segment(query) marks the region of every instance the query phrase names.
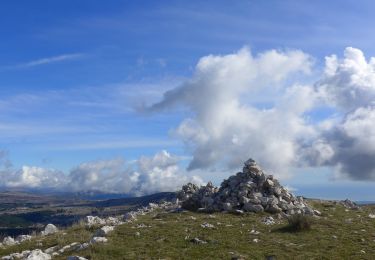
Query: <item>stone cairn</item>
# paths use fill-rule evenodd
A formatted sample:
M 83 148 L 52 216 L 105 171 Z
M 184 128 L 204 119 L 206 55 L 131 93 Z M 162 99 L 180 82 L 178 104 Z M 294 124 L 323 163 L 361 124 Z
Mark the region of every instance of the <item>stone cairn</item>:
M 177 196 L 181 203 L 182 208 L 193 211 L 212 212 L 224 211 L 233 212 L 268 212 L 274 214 L 279 213 L 289 215 L 297 214 L 314 215 L 314 210 L 305 203 L 302 197 L 297 197 L 292 194 L 285 188 L 271 175 L 266 175 L 254 160 L 250 159 L 246 161 L 242 171 L 230 177 L 222 182 L 220 188 L 214 187 L 211 182 L 204 186 L 199 187 L 191 183 L 185 184 L 179 192 Z

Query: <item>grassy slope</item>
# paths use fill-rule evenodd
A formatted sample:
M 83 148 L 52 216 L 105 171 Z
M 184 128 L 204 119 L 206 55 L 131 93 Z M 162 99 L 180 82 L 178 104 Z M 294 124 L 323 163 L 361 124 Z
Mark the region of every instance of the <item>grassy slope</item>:
M 248 214 L 241 216 L 219 213 L 213 214 L 214 218 L 206 214 L 188 213 L 163 213 L 141 216 L 137 222 L 120 226 L 109 236 L 109 243 L 105 245 L 97 245 L 77 254 L 90 259 L 229 259 L 233 256 L 242 256 L 246 259 L 263 259 L 267 256 L 274 255 L 279 259 L 374 259 L 375 253 L 375 219 L 369 219 L 368 214 L 375 211 L 374 207 L 367 207 L 360 211 L 346 211 L 342 206 L 334 205 L 327 203 L 315 203 L 314 207 L 323 212 L 323 217 L 316 221 L 311 231 L 293 233 L 280 231 L 288 224 L 285 220 L 279 224 L 271 226 L 264 225 L 260 221 L 266 214 L 262 215 Z M 91 233 L 82 226 L 78 225 L 66 232 L 70 233 L 64 236 L 60 235 L 46 238 L 43 242 L 42 249 L 55 244 L 65 245 L 69 242 L 87 241 Z M 208 244 L 194 244 L 188 240 L 195 237 L 208 241 Z M 216 229 L 204 229 L 200 225 L 205 222 L 215 225 Z M 136 225 L 142 223 L 150 227 L 137 229 Z M 249 234 L 252 229 L 259 231 L 259 235 Z M 30 247 L 35 241 L 21 246 L 25 248 Z M 254 237 L 260 239 L 258 243 L 253 242 Z M 9 248 L 5 251 L 21 251 Z M 0 255 L 5 254 L 4 250 L 0 251 Z M 140 236 L 135 236 L 136 232 L 140 232 Z M 65 255 L 59 259 L 66 259 Z M 190 216 L 196 217 L 194 221 Z M 347 222 L 352 218 L 352 223 Z M 361 250 L 367 252 L 362 254 Z

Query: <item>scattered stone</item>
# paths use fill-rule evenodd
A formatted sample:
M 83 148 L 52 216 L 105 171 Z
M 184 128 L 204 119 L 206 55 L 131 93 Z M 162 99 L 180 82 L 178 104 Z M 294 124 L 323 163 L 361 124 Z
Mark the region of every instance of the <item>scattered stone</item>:
M 190 216 L 189 219 L 194 220 L 198 219 L 197 218 L 193 216 Z
M 26 259 L 31 260 L 48 260 L 52 259 L 50 254 L 43 253 L 43 251 L 39 249 L 34 249 L 36 250 L 31 251 L 29 255 L 28 255 Z
M 202 226 L 200 227 L 205 228 L 215 228 L 215 226 L 209 223 L 206 222 L 200 225 Z
M 93 237 L 90 241 L 91 244 L 103 243 L 107 243 L 108 241 L 108 239 L 104 237 Z
M 79 256 L 71 256 L 67 257 L 67 260 L 88 260 L 86 258 Z
M 261 220 L 261 221 L 263 224 L 268 225 L 272 225 L 276 224 L 276 223 L 273 217 L 269 216 L 266 217 Z
M 352 201 L 348 199 L 338 202 L 345 207 L 345 208 L 353 210 L 358 210 L 359 208 L 359 206 L 355 203 Z
M 253 241 L 254 243 L 258 243 L 260 240 L 256 238 L 254 238 Z
M 136 214 L 133 212 L 129 212 L 124 215 L 124 220 L 128 222 L 134 221 L 137 220 Z
M 58 228 L 54 225 L 53 224 L 49 224 L 47 225 L 46 225 L 45 229 L 41 233 L 43 236 L 53 234 L 57 232 L 58 232 Z
M 202 240 L 198 238 L 194 238 L 189 241 L 196 244 L 207 244 L 207 241 Z
M 100 217 L 94 216 L 86 216 L 86 224 L 88 227 L 97 226 L 105 225 L 105 220 L 101 219 Z
M 368 217 L 372 219 L 375 219 L 375 214 L 369 214 Z
M 5 246 L 12 246 L 17 244 L 19 243 L 12 238 L 13 237 L 7 236 L 9 237 L 5 237 L 3 240 L 2 244 Z
M 290 215 L 295 214 L 318 215 L 320 211 L 315 211 L 305 203 L 302 197 L 296 197 L 285 188 L 271 175 L 265 174 L 262 169 L 258 166 L 254 160 L 250 159 L 246 161 L 242 171 L 230 177 L 222 182 L 220 188 L 214 187 L 210 181 L 206 186 L 199 187 L 191 182 L 183 186 L 181 191 L 176 195 L 181 202 L 181 207 L 188 210 L 203 212 L 216 212 L 221 211 L 234 212 L 240 214 L 246 211 L 255 213 L 265 211 L 273 214 L 282 213 Z
M 23 241 L 28 241 L 32 239 L 32 236 L 28 235 L 19 235 L 15 240 L 20 243 L 25 242 Z
M 314 215 L 320 216 L 323 214 L 321 212 L 317 210 L 312 210 L 314 211 Z
M 250 234 L 255 235 L 259 235 L 260 233 L 260 232 L 253 229 L 253 230 L 250 231 Z
M 332 236 L 333 239 L 337 239 L 338 237 L 335 235 Z
M 55 246 L 48 248 L 45 250 L 44 249 L 44 253 L 51 254 L 56 251 L 57 251 L 59 247 L 58 246 Z

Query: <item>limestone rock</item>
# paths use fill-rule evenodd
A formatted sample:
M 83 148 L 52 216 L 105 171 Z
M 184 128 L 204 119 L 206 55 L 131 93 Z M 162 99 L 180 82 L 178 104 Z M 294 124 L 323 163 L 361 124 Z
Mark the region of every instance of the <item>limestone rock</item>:
M 8 236 L 9 237 L 5 237 L 3 240 L 2 244 L 5 246 L 9 246 L 16 245 L 18 242 L 13 239 L 12 237 Z
M 28 235 L 19 235 L 16 239 L 17 242 L 21 243 L 25 241 L 31 240 L 32 238 L 32 236 Z
M 86 224 L 88 227 L 97 226 L 106 225 L 105 220 L 101 219 L 100 217 L 94 216 L 86 216 Z
M 107 243 L 108 241 L 108 239 L 104 237 L 93 237 L 90 241 L 91 244 L 103 243 Z
M 86 258 L 79 256 L 71 256 L 67 257 L 67 260 L 88 260 Z
M 103 227 L 95 231 L 97 232 L 94 233 L 94 237 L 105 237 L 111 232 L 114 230 L 114 226 L 103 226 Z
M 45 253 L 44 254 L 42 250 L 38 249 L 32 251 L 31 252 L 26 259 L 31 260 L 49 260 L 51 259 L 51 255 Z
M 49 224 L 45 227 L 44 231 L 41 232 L 42 235 L 48 235 L 53 234 L 57 232 L 58 232 L 58 228 L 54 225 L 53 224 Z

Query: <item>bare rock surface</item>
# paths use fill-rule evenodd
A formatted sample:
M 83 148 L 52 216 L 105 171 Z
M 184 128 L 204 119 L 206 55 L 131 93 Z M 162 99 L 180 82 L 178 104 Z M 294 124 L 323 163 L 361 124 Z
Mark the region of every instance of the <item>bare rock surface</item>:
M 313 209 L 305 203 L 302 197 L 296 197 L 280 184 L 272 175 L 268 175 L 258 166 L 254 160 L 250 159 L 244 163 L 243 170 L 223 181 L 218 189 L 210 182 L 205 186 L 200 187 L 194 184 L 190 183 L 183 186 L 181 191 L 178 192 L 178 198 L 181 202 L 182 208 L 189 210 L 201 212 L 217 212 L 221 211 L 234 212 L 238 212 L 238 210 L 249 212 L 268 212 L 274 214 L 283 213 L 288 215 L 299 214 L 314 215 L 315 213 Z

